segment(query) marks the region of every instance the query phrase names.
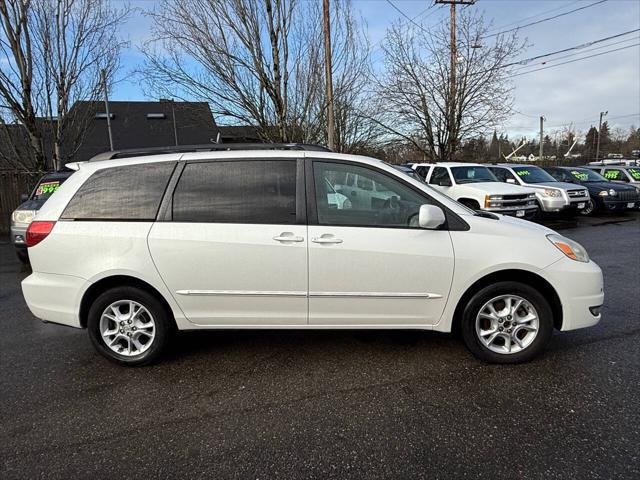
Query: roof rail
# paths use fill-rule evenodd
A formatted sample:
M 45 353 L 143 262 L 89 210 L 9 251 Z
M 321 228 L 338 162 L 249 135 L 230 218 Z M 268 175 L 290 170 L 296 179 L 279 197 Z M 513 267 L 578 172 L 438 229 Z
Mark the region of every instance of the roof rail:
M 293 150 L 314 151 L 331 152 L 329 148 L 320 145 L 296 143 L 227 143 L 225 144 L 211 144 L 189 145 L 137 148 L 103 152 L 89 159 L 90 162 L 134 157 L 176 153 L 220 151 L 261 150 Z

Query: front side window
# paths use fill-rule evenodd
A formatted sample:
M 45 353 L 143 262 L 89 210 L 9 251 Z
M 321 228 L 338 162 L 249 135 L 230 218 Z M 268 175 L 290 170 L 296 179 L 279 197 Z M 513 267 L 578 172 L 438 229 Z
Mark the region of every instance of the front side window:
M 429 173 L 430 167 L 426 166 L 417 166 L 415 170 L 418 174 L 418 175 L 422 177 L 423 180 L 427 180 L 426 179 Z
M 89 178 L 78 190 L 65 209 L 61 219 L 114 221 L 118 220 L 149 221 L 155 220 L 164 193 L 175 166 L 175 162 L 164 162 L 160 163 L 148 163 L 107 168 L 95 172 Z
M 296 224 L 296 160 L 241 160 L 239 161 L 217 161 L 186 164 L 173 195 L 172 219 L 176 222 L 271 224 Z
M 454 179 L 457 184 L 489 182 L 496 182 L 498 181 L 488 168 L 483 166 L 461 166 L 459 167 L 452 167 L 451 169 Z
M 318 223 L 322 225 L 384 227 L 399 227 L 418 228 L 417 216 L 421 205 L 430 202 L 428 197 L 422 195 L 395 179 L 377 171 L 355 165 L 319 162 L 313 162 L 313 169 Z M 357 175 L 358 181 L 355 186 L 348 185 L 345 181 L 350 175 Z M 360 185 L 376 186 L 372 189 L 361 188 Z
M 435 167 L 428 184 L 444 186 L 451 186 L 451 180 L 448 172 L 446 168 L 440 167 Z

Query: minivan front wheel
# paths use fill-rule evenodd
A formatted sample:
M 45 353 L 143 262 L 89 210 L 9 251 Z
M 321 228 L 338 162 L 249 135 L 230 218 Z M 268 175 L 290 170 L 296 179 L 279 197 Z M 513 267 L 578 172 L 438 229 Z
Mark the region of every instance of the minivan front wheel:
M 535 357 L 546 347 L 553 333 L 553 315 L 550 305 L 536 289 L 518 282 L 500 282 L 483 288 L 473 296 L 464 311 L 462 322 L 462 334 L 466 345 L 476 357 L 491 363 L 518 363 L 527 361 Z
M 133 287 L 118 287 L 106 291 L 97 298 L 90 307 L 87 325 L 90 338 L 95 348 L 108 359 L 120 364 L 134 366 L 150 363 L 162 353 L 168 341 L 171 329 L 171 324 L 164 306 L 154 296 L 143 290 Z

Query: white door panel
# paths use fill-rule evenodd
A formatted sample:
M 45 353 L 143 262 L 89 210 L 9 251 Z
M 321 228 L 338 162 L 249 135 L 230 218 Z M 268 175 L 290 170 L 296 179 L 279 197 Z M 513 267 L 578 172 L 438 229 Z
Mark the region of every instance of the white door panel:
M 417 229 L 316 226 L 309 226 L 309 324 L 314 325 L 430 325 L 438 322 L 445 305 L 451 284 L 454 264 L 453 250 L 449 232 Z
M 175 299 L 191 322 L 202 325 L 306 325 L 308 304 L 307 293 L 307 227 L 302 225 L 265 225 L 159 222 L 154 224 L 148 238 L 149 246 L 154 263 Z

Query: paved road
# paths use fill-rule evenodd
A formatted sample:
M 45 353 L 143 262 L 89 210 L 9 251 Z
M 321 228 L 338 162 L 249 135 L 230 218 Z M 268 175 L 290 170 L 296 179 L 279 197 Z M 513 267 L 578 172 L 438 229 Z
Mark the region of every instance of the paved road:
M 180 337 L 163 363 L 135 370 L 114 366 L 95 354 L 84 331 L 42 324 L 29 313 L 20 294 L 19 282 L 24 276 L 8 245 L 0 245 L 0 392 L 0 478 L 279 478 L 547 478 L 640 478 L 640 218 L 627 215 L 622 223 L 612 218 L 577 223 L 555 222 L 554 227 L 583 243 L 605 272 L 607 299 L 602 323 L 592 329 L 556 335 L 543 358 L 522 366 L 490 366 L 475 361 L 456 338 L 432 333 L 382 332 L 282 332 L 189 334 Z

